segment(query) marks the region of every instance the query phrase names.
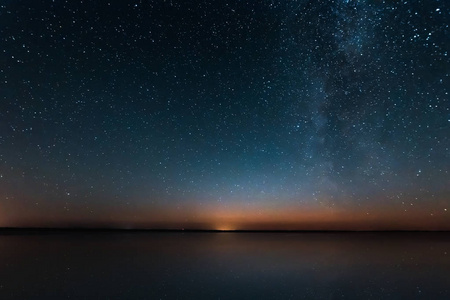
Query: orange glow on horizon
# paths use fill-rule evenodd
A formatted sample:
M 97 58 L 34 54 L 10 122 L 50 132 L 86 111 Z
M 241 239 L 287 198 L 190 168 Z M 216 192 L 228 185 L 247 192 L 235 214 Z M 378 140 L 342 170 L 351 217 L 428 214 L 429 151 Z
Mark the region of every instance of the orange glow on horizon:
M 135 220 L 142 226 L 147 228 L 167 226 L 171 228 L 228 230 L 446 230 L 450 229 L 450 224 L 445 214 L 434 214 L 433 216 L 426 214 L 421 210 L 405 213 L 399 210 L 386 212 L 384 208 L 373 209 L 369 211 L 361 209 L 340 209 L 336 208 L 314 207 L 304 208 L 298 207 L 294 209 L 290 207 L 266 207 L 235 204 L 231 205 L 211 205 L 181 210 L 177 210 L 168 208 L 158 212 L 154 211 L 145 213 L 145 209 Z
M 214 230 L 225 231 L 239 230 L 237 228 L 232 226 L 233 225 L 226 224 L 222 224 L 220 225 L 216 225 L 214 228 Z
M 288 205 L 281 206 L 265 206 L 258 204 L 251 205 L 236 203 L 231 204 L 209 204 L 198 206 L 186 205 L 179 208 L 169 207 L 142 206 L 138 208 L 108 207 L 101 210 L 101 214 L 96 213 L 97 209 L 93 207 L 94 213 L 73 205 L 72 210 L 61 215 L 53 208 L 51 219 L 48 215 L 49 210 L 26 210 L 8 206 L 0 206 L 0 222 L 0 226 L 37 227 L 96 227 L 119 228 L 172 229 L 177 229 L 234 230 L 450 230 L 449 213 L 443 209 L 439 212 L 431 214 L 422 209 L 405 212 L 399 209 L 387 211 L 384 207 L 371 208 L 357 208 L 304 207 Z

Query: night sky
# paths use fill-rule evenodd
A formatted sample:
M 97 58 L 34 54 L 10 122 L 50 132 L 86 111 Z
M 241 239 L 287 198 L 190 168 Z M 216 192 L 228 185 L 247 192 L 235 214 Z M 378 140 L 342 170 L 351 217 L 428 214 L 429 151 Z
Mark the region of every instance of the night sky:
M 450 4 L 447 0 L 397 1 L 306 0 L 262 1 L 187 1 L 183 0 L 123 1 L 1 0 L 0 5 L 0 226 L 68 227 L 243 229 L 418 229 L 435 230 L 450 229 Z

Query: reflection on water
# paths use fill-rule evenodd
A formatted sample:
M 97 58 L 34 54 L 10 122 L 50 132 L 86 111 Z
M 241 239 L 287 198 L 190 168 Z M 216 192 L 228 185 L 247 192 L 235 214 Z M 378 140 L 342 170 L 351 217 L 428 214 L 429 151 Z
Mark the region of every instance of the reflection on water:
M 0 299 L 218 299 L 450 299 L 450 235 L 446 233 L 69 233 L 50 233 L 46 234 L 0 235 Z

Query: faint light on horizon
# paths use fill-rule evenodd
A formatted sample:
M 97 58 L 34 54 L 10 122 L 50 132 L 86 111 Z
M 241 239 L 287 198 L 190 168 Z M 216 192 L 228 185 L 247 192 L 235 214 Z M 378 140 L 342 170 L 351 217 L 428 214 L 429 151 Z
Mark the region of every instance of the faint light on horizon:
M 236 228 L 230 225 L 226 224 L 227 225 L 220 225 L 215 227 L 215 229 L 221 231 L 225 231 L 236 230 Z

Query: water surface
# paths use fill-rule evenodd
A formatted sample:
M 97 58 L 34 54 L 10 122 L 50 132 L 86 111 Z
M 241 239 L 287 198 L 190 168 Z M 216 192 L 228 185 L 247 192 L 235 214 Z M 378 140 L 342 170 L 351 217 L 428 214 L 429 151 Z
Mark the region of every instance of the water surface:
M 90 233 L 86 232 L 70 233 L 47 233 L 0 234 L 0 299 L 450 299 L 450 233 L 444 233 L 180 233 L 160 233 L 156 232 L 138 233 Z

